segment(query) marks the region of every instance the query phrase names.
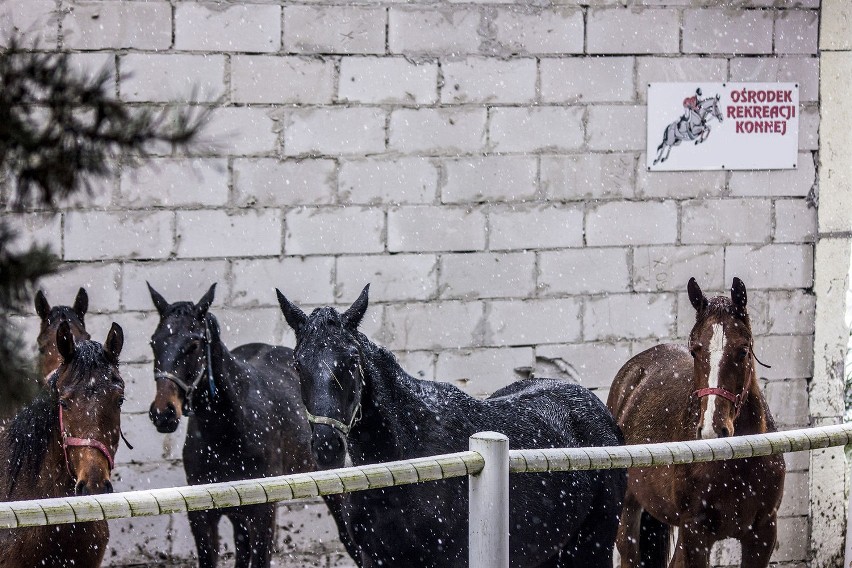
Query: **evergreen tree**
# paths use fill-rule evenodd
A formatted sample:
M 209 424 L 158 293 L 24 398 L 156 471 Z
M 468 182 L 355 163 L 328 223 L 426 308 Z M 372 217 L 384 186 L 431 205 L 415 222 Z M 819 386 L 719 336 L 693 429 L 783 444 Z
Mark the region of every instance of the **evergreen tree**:
M 65 198 L 80 192 L 91 193 L 91 180 L 114 175 L 122 163 L 148 160 L 155 145 L 169 144 L 173 147 L 188 148 L 196 138 L 210 110 L 193 108 L 150 110 L 129 107 L 110 93 L 110 73 L 105 70 L 90 78 L 75 69 L 66 53 L 27 48 L 20 37 L 12 37 L 0 54 L 0 187 L 7 216 L 15 215 L 30 206 L 56 208 Z M 33 396 L 37 387 L 32 364 L 28 359 L 26 343 L 9 317 L 28 308 L 31 295 L 39 278 L 54 273 L 59 267 L 59 260 L 48 248 L 35 246 L 18 253 L 13 246 L 16 236 L 5 219 L 0 219 L 0 418 L 8 417 Z

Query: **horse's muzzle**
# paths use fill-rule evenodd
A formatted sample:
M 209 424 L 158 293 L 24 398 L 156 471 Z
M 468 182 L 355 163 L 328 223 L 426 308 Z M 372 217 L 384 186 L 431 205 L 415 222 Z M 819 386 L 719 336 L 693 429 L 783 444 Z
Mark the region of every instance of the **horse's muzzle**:
M 323 424 L 318 424 L 313 426 L 313 434 L 311 440 L 311 448 L 318 467 L 321 469 L 330 469 L 344 466 L 346 454 L 346 443 L 343 437 L 336 429 L 331 426 Z
M 180 419 L 174 406 L 169 402 L 164 411 L 159 410 L 152 404 L 149 410 L 149 417 L 159 433 L 173 433 L 178 427 Z

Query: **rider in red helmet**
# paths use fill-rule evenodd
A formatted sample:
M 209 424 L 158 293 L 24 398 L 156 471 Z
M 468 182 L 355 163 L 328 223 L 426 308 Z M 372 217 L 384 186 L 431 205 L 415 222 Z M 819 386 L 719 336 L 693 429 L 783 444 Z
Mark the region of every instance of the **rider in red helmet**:
M 685 98 L 683 102 L 684 110 L 684 120 L 689 120 L 692 111 L 698 112 L 699 106 L 701 99 L 702 92 L 700 88 L 697 88 L 695 94 L 695 95 Z

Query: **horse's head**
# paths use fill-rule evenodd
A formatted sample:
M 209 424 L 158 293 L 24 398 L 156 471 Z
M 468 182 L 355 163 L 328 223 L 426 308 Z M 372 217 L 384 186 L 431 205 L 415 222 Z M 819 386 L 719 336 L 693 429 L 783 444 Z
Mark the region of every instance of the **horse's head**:
M 720 96 L 718 93 L 714 98 L 708 99 L 712 104 L 711 109 L 716 119 L 721 123 L 724 117 L 722 112 L 719 106 Z
M 730 298 L 722 297 L 706 298 L 695 279 L 691 278 L 688 285 L 689 298 L 697 313 L 696 322 L 690 334 L 689 347 L 694 360 L 694 396 L 700 400 L 700 415 L 697 434 L 702 439 L 732 436 L 735 432 L 734 423 L 747 396 L 756 379 L 753 352 L 753 338 L 747 308 L 747 295 L 745 286 L 739 278 L 734 278 Z
M 39 368 L 42 378 L 45 383 L 49 374 L 61 365 L 62 357 L 57 349 L 56 340 L 59 324 L 66 321 L 76 342 L 91 339 L 85 328 L 84 319 L 88 306 L 88 298 L 85 288 L 80 288 L 76 296 L 73 306 L 50 306 L 44 293 L 40 290 L 36 294 L 34 303 L 36 311 L 41 319 L 40 330 L 37 340 L 39 355 Z
M 119 357 L 124 341 L 122 328 L 114 322 L 103 345 L 89 340 L 76 342 L 68 322 L 61 322 L 57 328 L 56 343 L 62 362 L 50 380 L 49 386 L 55 396 L 58 409 L 60 432 L 66 468 L 75 483 L 75 493 L 79 495 L 113 492 L 110 476 L 120 437 L 120 411 L 124 398 L 124 382 L 119 372 Z
M 170 304 L 148 284 L 151 297 L 160 317 L 159 323 L 151 339 L 151 346 L 153 351 L 156 394 L 149 411 L 149 417 L 159 432 L 168 433 L 175 431 L 186 408 L 191 407 L 196 388 L 209 386 L 205 380 L 208 370 L 206 355 L 214 336 L 218 338 L 218 325 L 208 310 L 214 298 L 216 284 L 213 284 L 197 304 L 190 302 L 178 302 Z
M 367 309 L 369 284 L 352 306 L 342 314 L 330 307 L 317 308 L 308 316 L 276 289 L 281 308 L 287 322 L 297 335 L 294 356 L 296 368 L 299 374 L 303 401 L 312 427 L 312 452 L 319 467 L 325 469 L 343 466 L 346 454 L 346 439 L 351 429 L 360 418 L 361 400 L 364 384 L 364 360 L 358 327 Z

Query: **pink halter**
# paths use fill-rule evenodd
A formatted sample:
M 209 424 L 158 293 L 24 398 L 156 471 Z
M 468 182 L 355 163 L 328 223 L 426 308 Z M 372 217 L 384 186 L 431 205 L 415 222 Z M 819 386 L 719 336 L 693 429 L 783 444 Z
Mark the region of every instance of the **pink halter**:
M 59 406 L 59 419 L 61 436 L 67 471 L 72 478 L 76 480 L 76 477 L 71 470 L 71 465 L 69 460 L 67 451 L 69 446 L 76 447 L 92 447 L 102 452 L 108 461 L 110 470 L 114 469 L 114 458 L 108 447 L 100 441 L 92 438 L 81 438 L 70 436 L 65 430 L 63 418 L 63 408 L 61 404 Z

